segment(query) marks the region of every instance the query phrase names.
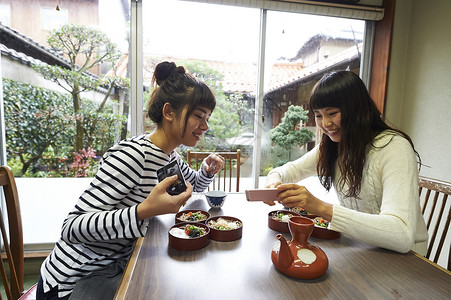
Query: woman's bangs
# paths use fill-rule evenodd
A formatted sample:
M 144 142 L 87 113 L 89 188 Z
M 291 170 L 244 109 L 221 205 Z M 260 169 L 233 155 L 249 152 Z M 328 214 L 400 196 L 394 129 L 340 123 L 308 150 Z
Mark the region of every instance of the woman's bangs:
M 196 102 L 194 106 L 202 106 L 207 108 L 212 111 L 213 111 L 216 105 L 216 101 L 215 97 L 213 93 L 209 87 L 202 83 L 198 85 L 194 89 L 193 93 L 194 101 Z
M 329 93 L 321 93 L 318 89 L 311 95 L 310 100 L 310 110 L 323 109 L 321 108 L 330 107 L 335 107 L 340 108 L 340 103 L 339 99 L 335 96 L 334 96 Z

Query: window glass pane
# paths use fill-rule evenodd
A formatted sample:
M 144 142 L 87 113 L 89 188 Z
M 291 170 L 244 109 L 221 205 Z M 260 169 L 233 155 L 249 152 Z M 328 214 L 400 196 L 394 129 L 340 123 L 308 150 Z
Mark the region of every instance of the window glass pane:
M 308 113 L 308 104 L 310 93 L 315 83 L 326 73 L 335 70 L 343 70 L 348 69 L 359 74 L 365 21 L 340 18 L 269 11 L 267 22 L 267 44 L 265 62 L 264 106 L 263 111 L 264 117 L 262 140 L 261 175 L 265 176 L 269 170 L 301 156 L 315 145 L 316 130 L 313 116 Z M 296 117 L 293 123 L 281 121 L 287 112 L 292 117 Z M 305 138 L 291 139 L 300 131 L 306 131 Z M 288 132 L 283 130 L 289 128 Z
M 190 72 L 209 85 L 216 95 L 217 104 L 209 123 L 209 131 L 192 151 L 234 151 L 239 148 L 242 154 L 240 169 L 240 190 L 251 187 L 252 165 L 254 101 L 256 92 L 259 33 L 259 9 L 254 9 L 171 0 L 143 1 L 144 85 L 149 86 L 155 65 L 162 61 L 173 61 L 186 67 Z M 186 147 L 180 147 L 178 151 L 182 157 L 186 158 Z M 146 131 L 152 131 L 154 125 L 147 122 Z M 144 107 L 147 107 L 148 96 L 146 96 Z M 235 191 L 235 181 L 231 189 Z
M 1 3 L 0 6 L 0 21 L 3 25 L 10 26 L 10 15 L 11 13 L 9 4 L 5 4 Z
M 172 60 L 185 65 L 200 64 L 206 66 L 220 77 L 215 77 L 215 82 L 209 82 L 215 89 L 219 105 L 214 113 L 212 125 L 205 138 L 195 150 L 215 151 L 228 151 L 240 148 L 244 153 L 241 176 L 249 180 L 240 185 L 242 190 L 253 187 L 252 170 L 252 156 L 254 141 L 254 118 L 258 78 L 257 70 L 260 11 L 254 9 L 179 1 L 155 1 L 143 3 L 143 14 L 145 82 L 149 84 L 154 65 L 163 60 Z M 308 115 L 298 124 L 293 124 L 293 130 L 308 130 L 307 140 L 300 142 L 297 146 L 292 143 L 286 144 L 283 140 L 271 139 L 271 134 L 281 122 L 284 115 L 290 105 L 301 107 L 308 112 L 307 104 L 310 91 L 314 84 L 324 73 L 336 69 L 350 69 L 359 74 L 363 34 L 365 25 L 364 21 L 283 12 L 269 11 L 267 20 L 263 98 L 262 135 L 256 138 L 261 139 L 261 149 L 258 153 L 260 161 L 260 168 L 257 172 L 261 187 L 269 170 L 289 160 L 299 157 L 314 145 L 316 132 L 313 118 Z M 167 11 L 171 11 L 171 20 L 167 21 Z M 180 151 L 183 157 L 186 150 L 182 147 Z M 192 72 L 196 73 L 199 67 L 193 67 Z M 148 123 L 148 130 L 152 130 L 152 125 Z M 189 23 L 185 20 L 189 15 Z
M 68 23 L 68 11 L 67 9 L 63 9 L 57 10 L 54 8 L 41 8 L 41 29 L 44 30 L 51 30 L 59 28 L 63 25 Z
M 100 158 L 106 150 L 119 140 L 127 137 L 128 105 L 128 74 L 126 60 L 128 53 L 130 6 L 129 1 L 112 0 L 56 1 L 51 0 L 29 1 L 3 0 L 0 8 L 2 39 L 1 44 L 3 101 L 5 112 L 7 163 L 13 170 L 17 180 L 23 214 L 25 243 L 57 241 L 61 223 L 97 170 Z M 39 218 L 44 212 L 54 216 L 49 224 L 40 222 Z M 33 229 L 37 223 L 45 227 Z M 9 18 L 9 24 L 2 23 Z M 61 43 L 68 40 L 72 43 Z M 58 2 L 59 10 L 55 10 Z

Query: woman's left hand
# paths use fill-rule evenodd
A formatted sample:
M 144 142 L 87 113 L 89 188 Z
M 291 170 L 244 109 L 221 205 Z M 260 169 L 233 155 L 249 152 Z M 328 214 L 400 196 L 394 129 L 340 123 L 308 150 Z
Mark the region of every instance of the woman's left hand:
M 323 217 L 325 219 L 330 221 L 332 218 L 333 208 L 332 204 L 323 201 L 314 196 L 310 193 L 306 187 L 295 184 L 280 184 L 277 188 L 282 191 L 278 194 L 279 202 L 286 207 L 300 207 L 313 214 L 316 214 Z
M 214 175 L 224 168 L 225 164 L 225 160 L 223 157 L 216 153 L 212 153 L 202 161 L 202 168 L 209 174 L 212 176 Z

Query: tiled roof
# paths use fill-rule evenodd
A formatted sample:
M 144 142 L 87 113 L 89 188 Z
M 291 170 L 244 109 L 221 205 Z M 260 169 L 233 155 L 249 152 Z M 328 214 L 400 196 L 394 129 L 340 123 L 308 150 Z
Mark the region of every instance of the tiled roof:
M 0 23 L 0 42 L 4 47 L 1 49 L 17 58 L 20 56 L 27 63 L 27 57 L 33 57 L 37 61 L 59 66 L 66 67 L 70 66 L 69 62 L 57 52 L 37 42 L 25 35 L 24 35 L 16 30 L 4 25 Z M 12 52 L 7 51 L 6 48 L 12 51 Z M 12 54 L 15 52 L 16 54 Z
M 349 60 L 362 52 L 363 45 L 361 42 L 357 47 L 353 46 L 316 64 L 310 66 L 304 67 L 303 63 L 295 62 L 276 62 L 271 66 L 270 77 L 264 90 L 268 92 L 276 90 L 286 85 L 307 77 L 311 75 L 322 71 L 341 62 Z M 243 93 L 255 96 L 258 78 L 257 77 L 257 63 L 243 63 L 219 61 L 203 60 L 195 59 L 205 63 L 225 76 L 222 83 L 224 92 L 229 93 L 236 92 Z M 153 64 L 163 61 L 175 61 L 186 60 L 186 58 L 176 57 L 152 57 L 148 56 L 144 61 L 150 62 L 144 68 L 144 86 L 150 86 L 154 68 Z M 117 75 L 126 76 L 126 70 L 128 62 L 128 55 L 126 55 L 118 66 L 117 71 Z
M 281 88 L 286 85 L 326 69 L 339 63 L 350 59 L 362 52 L 363 44 L 361 43 L 356 47 L 351 47 L 318 63 L 310 66 L 304 67 L 302 63 L 297 63 L 277 62 L 272 65 L 270 73 L 270 78 L 265 89 L 268 92 Z M 224 74 L 225 78 L 223 84 L 224 92 L 237 92 L 248 93 L 252 95 L 256 95 L 257 69 L 256 64 L 244 64 L 224 62 L 218 62 L 204 61 L 208 64 Z
M 346 31 L 340 31 L 340 35 L 338 36 L 327 35 L 321 33 L 311 37 L 298 51 L 294 57 L 289 59 L 289 61 L 296 61 L 301 58 L 302 58 L 303 54 L 309 53 L 318 51 L 316 50 L 321 47 L 321 44 L 326 43 L 331 40 L 338 41 L 347 41 L 352 43 L 357 44 L 362 42 L 362 38 L 353 38 L 349 36 L 349 31 L 346 35 Z M 361 34 L 356 33 L 360 36 Z M 347 35 L 350 37 L 345 37 Z
M 114 76 L 112 75 L 118 76 L 124 78 L 126 78 L 128 74 L 127 75 L 128 61 L 129 55 L 127 54 L 125 54 L 118 63 L 115 73 L 113 69 L 107 72 L 106 76 Z
M 296 81 L 321 71 L 329 68 L 340 63 L 340 62 L 347 61 L 359 55 L 359 53 L 362 53 L 363 47 L 363 43 L 361 43 L 356 46 L 351 47 L 347 49 L 320 62 L 307 67 L 301 70 L 296 74 L 290 77 L 287 77 L 281 85 L 273 87 L 272 89 L 269 89 L 269 91 L 274 90 L 292 82 Z
M 19 52 L 13 49 L 11 49 L 0 43 L 0 50 L 1 54 L 19 62 L 26 65 L 31 66 L 39 64 L 48 64 L 40 60 L 34 58 L 21 52 Z M 100 86 L 96 88 L 96 91 L 103 93 L 107 93 L 105 92 L 108 90 L 103 87 Z M 89 76 L 93 78 L 97 78 L 97 75 L 93 74 L 89 72 L 85 71 L 83 75 Z
M 70 62 L 56 51 L 45 46 L 22 34 L 16 30 L 4 25 L 0 23 L 0 46 L 1 54 L 9 57 L 22 63 L 30 66 L 38 64 L 42 64 L 57 65 L 64 68 L 70 67 Z M 98 76 L 86 70 L 83 74 L 92 78 L 97 78 Z M 99 87 L 96 91 L 105 92 L 105 88 Z
M 324 69 L 344 60 L 349 59 L 362 51 L 362 42 L 356 47 L 352 47 L 340 53 L 318 63 L 304 68 L 303 63 L 282 61 L 274 63 L 271 67 L 270 78 L 266 80 L 266 91 L 272 91 Z M 244 63 L 201 60 L 224 75 L 224 79 L 222 83 L 224 92 L 237 92 L 249 94 L 255 96 L 258 78 L 257 77 L 257 63 Z M 1 34 L 17 40 L 22 46 L 22 48 L 27 49 L 23 44 L 24 42 L 39 53 L 39 58 L 42 57 L 46 60 L 50 58 L 58 60 L 60 65 L 68 62 L 64 58 L 54 51 L 40 44 L 12 29 L 6 26 L 0 24 Z M 40 60 L 15 50 L 10 47 L 0 44 L 0 49 L 3 55 L 7 55 L 12 58 L 19 60 L 23 63 L 30 65 L 43 62 Z M 127 77 L 128 57 L 127 53 L 120 61 L 116 70 L 116 76 Z M 149 87 L 153 71 L 153 66 L 144 66 L 144 85 Z M 187 58 L 168 57 L 159 57 L 160 61 L 176 61 Z M 112 71 L 107 74 L 113 74 Z
M 42 62 L 41 61 L 25 54 L 9 48 L 2 44 L 0 44 L 0 51 L 2 54 L 11 58 L 14 60 L 20 61 L 22 63 L 31 66 L 37 64 L 42 64 Z
M 362 52 L 362 42 L 356 47 L 352 47 L 340 53 L 311 66 L 304 67 L 303 63 L 295 62 L 276 62 L 271 66 L 270 77 L 265 90 L 269 92 L 280 88 L 288 84 L 318 72 L 345 60 L 349 59 Z M 222 83 L 224 92 L 237 92 L 244 93 L 255 96 L 258 78 L 257 77 L 257 63 L 244 63 L 204 60 L 200 60 L 224 75 L 224 79 Z M 144 86 L 150 86 L 153 70 L 153 66 L 148 65 L 144 67 Z M 124 56 L 117 69 L 118 75 L 126 76 L 126 69 L 128 61 L 128 56 Z M 186 58 L 174 57 L 158 57 L 158 61 L 173 61 L 186 60 Z M 147 60 L 155 63 L 155 58 Z
M 238 63 L 218 61 L 203 61 L 210 66 L 224 75 L 223 88 L 224 92 L 234 92 L 247 93 L 252 95 L 256 95 L 256 88 L 258 79 L 257 68 L 257 63 Z M 288 63 L 284 62 L 282 63 L 276 63 L 271 66 L 270 77 L 268 83 L 270 88 L 278 86 L 284 82 L 287 78 L 295 75 L 303 69 L 303 63 Z
M 212 68 L 224 75 L 224 79 L 222 83 L 223 91 L 227 93 L 237 92 L 254 95 L 255 97 L 258 78 L 257 75 L 257 63 L 245 63 L 218 61 L 195 59 L 198 61 L 202 61 Z M 303 68 L 303 63 L 298 63 L 280 62 L 272 65 L 271 76 L 269 80 L 269 87 L 272 89 L 276 88 L 284 84 L 287 79 L 299 73 Z M 151 78 L 154 70 L 153 67 L 148 65 L 144 67 L 144 86 L 150 86 L 151 82 Z M 186 58 L 176 57 L 158 57 L 158 61 L 175 61 L 186 60 Z M 120 70 L 127 65 L 128 59 L 126 56 L 119 67 L 118 65 L 118 70 Z M 154 63 L 155 59 L 144 60 L 147 61 Z

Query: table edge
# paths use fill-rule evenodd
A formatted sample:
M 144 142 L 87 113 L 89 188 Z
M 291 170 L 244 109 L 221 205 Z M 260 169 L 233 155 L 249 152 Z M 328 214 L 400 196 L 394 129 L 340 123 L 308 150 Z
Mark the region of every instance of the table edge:
M 412 250 L 410 252 L 416 256 L 420 258 L 430 264 L 446 273 L 446 274 L 451 275 L 451 271 L 450 271 L 434 262 L 427 258 L 423 256 Z
M 131 277 L 134 271 L 135 267 L 137 263 L 137 259 L 141 250 L 144 238 L 143 237 L 139 237 L 136 242 L 131 256 L 130 259 L 127 264 L 122 277 L 118 288 L 115 294 L 114 299 L 117 300 L 126 299 L 126 295 L 130 284 Z

